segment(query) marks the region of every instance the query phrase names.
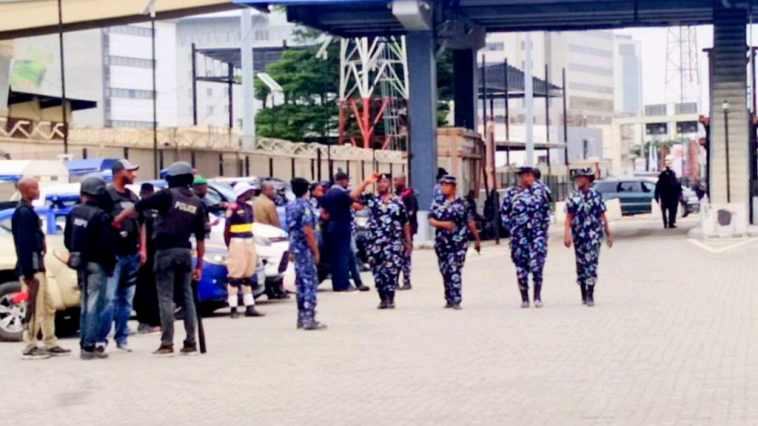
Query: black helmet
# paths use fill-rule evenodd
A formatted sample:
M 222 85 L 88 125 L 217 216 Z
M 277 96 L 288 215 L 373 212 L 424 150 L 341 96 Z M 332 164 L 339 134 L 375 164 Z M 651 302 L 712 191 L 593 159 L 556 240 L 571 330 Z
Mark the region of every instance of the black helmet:
M 80 193 L 88 195 L 95 197 L 100 197 L 106 193 L 106 184 L 102 177 L 98 176 L 88 176 L 83 180 L 81 184 Z
M 193 175 L 194 173 L 193 167 L 189 163 L 185 162 L 176 162 L 171 164 L 167 170 L 166 177 L 175 177 L 183 175 Z

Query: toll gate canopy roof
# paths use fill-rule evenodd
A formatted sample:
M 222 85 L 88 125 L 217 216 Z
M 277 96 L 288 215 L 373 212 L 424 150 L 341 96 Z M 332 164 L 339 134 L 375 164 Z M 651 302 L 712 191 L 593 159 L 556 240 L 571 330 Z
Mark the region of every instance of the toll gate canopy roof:
M 552 31 L 584 30 L 644 26 L 694 25 L 713 23 L 713 8 L 722 8 L 722 1 L 711 0 L 427 0 L 435 9 L 434 18 L 437 24 L 458 20 L 480 26 L 491 32 L 524 31 L 530 30 Z M 361 36 L 398 34 L 406 31 L 388 6 L 391 0 L 233 0 L 237 3 L 258 7 L 273 5 L 287 6 L 288 19 L 341 36 Z M 725 3 L 734 8 L 747 9 L 752 5 L 753 11 L 758 10 L 758 3 L 747 0 L 731 0 Z

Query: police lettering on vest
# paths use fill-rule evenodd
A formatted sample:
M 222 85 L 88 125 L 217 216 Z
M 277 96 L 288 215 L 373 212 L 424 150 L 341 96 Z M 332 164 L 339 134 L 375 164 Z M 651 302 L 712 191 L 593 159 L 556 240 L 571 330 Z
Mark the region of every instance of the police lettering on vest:
M 99 207 L 86 204 L 79 204 L 74 207 L 70 213 L 73 226 L 71 237 L 71 246 L 68 266 L 77 270 L 85 267 L 88 260 L 87 252 L 90 245 L 90 240 L 88 232 L 88 224 L 94 217 L 102 211 Z
M 156 218 L 154 239 L 157 249 L 178 248 L 191 248 L 189 239 L 194 230 L 193 226 L 202 201 L 187 188 L 169 188 L 172 199 L 171 208 Z M 169 241 L 176 241 L 179 247 L 164 247 L 163 243 L 169 244 Z

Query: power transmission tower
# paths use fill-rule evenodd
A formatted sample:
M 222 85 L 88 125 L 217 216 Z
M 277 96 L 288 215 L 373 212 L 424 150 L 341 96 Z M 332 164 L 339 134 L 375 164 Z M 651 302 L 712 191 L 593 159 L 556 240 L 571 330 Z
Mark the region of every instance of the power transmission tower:
M 339 136 L 340 144 L 351 144 L 365 148 L 402 149 L 407 145 L 407 134 L 404 116 L 407 112 L 408 86 L 407 61 L 405 37 L 385 37 L 341 39 L 340 52 L 341 56 L 339 106 L 340 123 Z
M 675 104 L 692 102 L 699 103 L 700 99 L 700 85 L 698 61 L 697 32 L 696 27 L 690 26 L 668 27 L 667 38 L 666 79 L 666 102 Z

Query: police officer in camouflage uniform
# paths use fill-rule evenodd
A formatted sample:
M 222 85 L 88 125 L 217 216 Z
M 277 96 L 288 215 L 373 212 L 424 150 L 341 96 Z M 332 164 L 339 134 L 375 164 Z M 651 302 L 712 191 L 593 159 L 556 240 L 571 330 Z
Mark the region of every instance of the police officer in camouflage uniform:
M 565 246 L 569 248 L 573 243 L 575 251 L 576 260 L 577 280 L 581 291 L 583 304 L 594 307 L 594 288 L 597 281 L 597 268 L 604 232 L 609 249 L 614 244 L 606 214 L 606 207 L 601 194 L 590 186 L 595 176 L 593 169 L 581 169 L 575 175 L 576 189 L 569 197 L 566 202 L 566 215 L 564 241 Z
M 388 173 L 378 174 L 374 173 L 371 177 L 354 190 L 352 196 L 369 211 L 368 236 L 368 255 L 376 287 L 381 301 L 378 309 L 395 309 L 395 293 L 401 268 L 405 261 L 405 255 L 412 252 L 412 244 L 410 227 L 406 209 L 400 198 L 391 192 L 391 177 Z M 378 196 L 369 195 L 361 196 L 366 187 L 374 181 L 377 185 Z
M 301 178 L 296 178 L 291 181 L 292 190 L 297 198 L 286 205 L 286 217 L 290 240 L 290 255 L 295 264 L 298 312 L 297 329 L 318 330 L 328 327 L 315 319 L 317 300 L 318 273 L 316 267 L 320 259 L 320 255 L 316 233 L 318 217 L 308 199 L 308 181 Z
M 470 214 L 465 201 L 461 198 L 456 196 L 457 181 L 454 176 L 448 175 L 440 179 L 440 192 L 442 196 L 435 199 L 430 210 L 430 225 L 436 228 L 435 249 L 438 259 L 439 267 L 443 278 L 445 289 L 446 308 L 461 310 L 462 269 L 464 265 L 469 242 L 469 231 L 475 239 L 475 249 L 480 252 L 480 241 L 476 225 Z
M 125 210 L 116 217 L 114 223 L 118 225 L 129 217 L 153 209 L 158 211 L 159 215 L 155 224 L 154 239 L 156 251 L 155 260 L 155 271 L 159 300 L 162 334 L 160 347 L 153 354 L 158 355 L 173 355 L 174 314 L 173 305 L 174 286 L 179 285 L 183 296 L 184 322 L 186 337 L 181 353 L 187 355 L 197 353 L 195 333 L 196 321 L 196 312 L 191 285 L 193 279 L 199 282 L 202 277 L 203 260 L 205 253 L 205 208 L 202 202 L 190 189 L 194 179 L 192 166 L 185 162 L 176 162 L 169 167 L 166 178 L 169 187 L 147 198 L 140 200 L 136 205 Z M 193 271 L 192 256 L 192 245 L 190 238 L 193 234 L 196 241 L 196 264 Z
M 528 277 L 531 272 L 534 285 L 534 305 L 538 308 L 542 307 L 541 290 L 543 279 L 543 270 L 547 253 L 548 231 L 550 216 L 550 197 L 548 187 L 536 182 L 534 169 L 530 167 L 521 167 L 518 172 L 521 184 L 508 190 L 505 194 L 501 208 L 501 216 L 504 226 L 510 234 L 511 258 L 516 267 L 518 283 L 522 298 L 522 308 L 529 308 Z

